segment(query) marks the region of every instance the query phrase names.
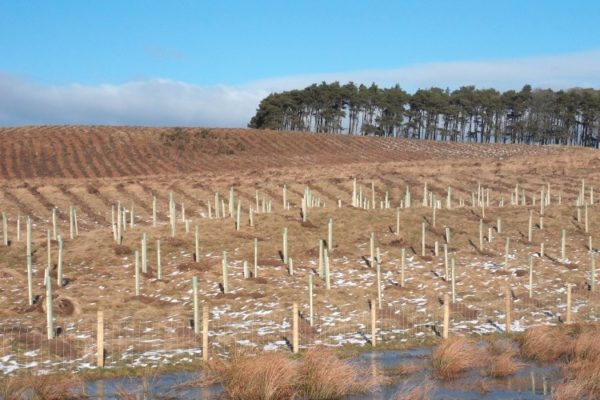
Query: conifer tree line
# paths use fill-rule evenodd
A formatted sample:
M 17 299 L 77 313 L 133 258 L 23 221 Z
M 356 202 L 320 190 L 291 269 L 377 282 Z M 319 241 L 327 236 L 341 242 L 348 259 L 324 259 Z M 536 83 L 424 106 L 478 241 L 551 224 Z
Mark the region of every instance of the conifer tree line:
M 374 84 L 368 86 L 349 83 L 342 85 L 338 82 L 324 83 L 313 84 L 303 89 L 273 93 L 263 99 L 248 126 L 252 128 L 288 131 L 306 131 L 326 133 L 343 133 L 351 135 L 370 135 L 437 140 L 495 143 L 560 144 L 598 147 L 600 120 L 600 90 L 575 88 L 567 90 L 534 89 L 527 84 L 519 91 L 511 90 L 500 92 L 494 89 L 480 89 L 473 86 L 464 86 L 452 91 L 436 87 L 418 90 L 413 94 L 409 94 L 398 85 L 388 88 L 381 88 Z

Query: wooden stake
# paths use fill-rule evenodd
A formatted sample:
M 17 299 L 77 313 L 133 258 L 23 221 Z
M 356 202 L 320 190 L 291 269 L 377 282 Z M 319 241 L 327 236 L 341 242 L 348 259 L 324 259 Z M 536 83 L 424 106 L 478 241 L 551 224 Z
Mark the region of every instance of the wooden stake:
M 104 316 L 103 311 L 99 310 L 97 312 L 97 339 L 96 337 L 97 343 L 97 367 L 104 368 Z
M 200 256 L 199 237 L 199 227 L 197 224 L 195 227 L 195 249 L 194 251 L 195 261 L 198 262 L 200 261 Z
M 283 256 L 283 260 L 284 264 L 288 264 L 288 228 L 284 226 L 283 235 L 282 252 Z
M 156 244 L 157 260 L 157 276 L 158 280 L 161 280 L 162 278 L 162 262 L 161 257 L 160 240 L 157 240 Z
M 510 333 L 512 328 L 512 294 L 510 288 L 507 288 L 505 294 L 505 301 L 506 325 L 505 332 Z
M 63 281 L 63 242 L 62 238 L 59 234 L 57 237 L 58 241 L 58 251 L 57 272 L 57 283 L 59 287 L 62 287 L 64 282 Z
M 377 313 L 376 309 L 377 309 L 375 300 L 371 300 L 371 341 L 372 347 L 376 347 L 377 341 L 376 335 L 377 333 Z
M 197 336 L 200 332 L 200 325 L 199 310 L 198 287 L 198 281 L 195 275 L 192 279 L 193 313 L 193 320 L 194 332 Z
M 292 331 L 293 329 L 292 336 L 292 349 L 294 354 L 297 354 L 299 350 L 299 334 L 298 327 L 299 329 L 298 312 L 298 303 L 294 302 L 293 304 L 292 311 L 293 315 L 292 322 Z
M 56 214 L 56 207 L 53 207 L 52 210 L 52 234 L 53 240 L 57 240 L 57 233 Z
M 46 291 L 46 303 L 47 325 L 47 339 L 50 340 L 54 338 L 53 310 L 52 287 L 52 282 L 50 276 L 50 270 L 46 269 L 45 279 Z
M 227 252 L 223 250 L 222 267 L 222 275 L 223 293 L 226 294 L 229 292 L 228 281 L 228 269 L 227 256 Z
M 26 247 L 27 245 L 26 254 L 27 273 L 28 285 L 28 304 L 33 306 L 33 293 L 32 270 L 32 229 L 31 220 L 29 216 L 27 217 L 26 234 Z
M 533 258 L 530 254 L 529 259 L 529 297 L 532 298 L 533 296 Z
M 202 338 L 202 355 L 205 362 L 209 360 L 209 336 L 208 338 L 209 330 L 209 310 L 208 306 L 204 306 L 202 311 L 203 315 L 202 316 L 203 320 L 202 325 L 203 323 Z

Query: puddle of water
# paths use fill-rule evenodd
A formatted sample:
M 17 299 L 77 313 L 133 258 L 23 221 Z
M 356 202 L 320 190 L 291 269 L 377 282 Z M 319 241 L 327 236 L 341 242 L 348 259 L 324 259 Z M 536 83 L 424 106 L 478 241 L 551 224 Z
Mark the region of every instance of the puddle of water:
M 369 374 L 382 374 L 387 370 L 404 366 L 416 367 L 416 371 L 406 377 L 395 378 L 391 384 L 381 385 L 376 392 L 361 395 L 347 396 L 347 400 L 387 399 L 394 398 L 396 394 L 426 382 L 432 382 L 433 386 L 431 398 L 436 400 L 449 399 L 477 399 L 506 400 L 511 399 L 534 400 L 550 398 L 551 389 L 560 379 L 559 369 L 553 366 L 545 366 L 532 363 L 526 365 L 511 377 L 499 379 L 488 379 L 477 371 L 470 371 L 451 381 L 432 380 L 430 366 L 431 348 L 418 348 L 404 351 L 392 351 L 364 353 L 351 361 Z M 173 373 L 156 376 L 145 381 L 141 378 L 128 378 L 103 380 L 86 383 L 86 393 L 93 399 L 116 400 L 120 389 L 137 394 L 139 399 L 167 398 L 174 399 L 198 399 L 205 400 L 217 398 L 223 389 L 219 384 L 203 388 L 187 387 L 182 383 L 199 378 L 199 373 Z M 153 394 L 144 396 L 144 392 Z
M 447 381 L 433 380 L 430 365 L 431 348 L 420 348 L 405 351 L 394 351 L 363 353 L 355 362 L 367 371 L 373 374 L 381 374 L 387 369 L 396 368 L 400 366 L 415 366 L 420 369 L 406 377 L 397 378 L 393 383 L 380 386 L 376 392 L 365 395 L 348 396 L 346 400 L 387 399 L 394 398 L 397 393 L 408 390 L 413 387 L 429 381 L 433 384 L 431 399 L 517 399 L 530 400 L 550 398 L 551 388 L 561 380 L 560 373 L 557 367 L 529 363 L 512 376 L 499 379 L 491 379 L 484 376 L 478 371 L 473 370 L 461 375 L 456 379 Z

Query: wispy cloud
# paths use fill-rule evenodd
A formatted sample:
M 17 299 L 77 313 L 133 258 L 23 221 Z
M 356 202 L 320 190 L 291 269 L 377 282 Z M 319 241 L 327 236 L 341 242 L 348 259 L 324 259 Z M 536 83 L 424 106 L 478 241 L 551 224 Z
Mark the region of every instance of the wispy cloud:
M 155 59 L 160 60 L 172 60 L 179 61 L 184 59 L 185 57 L 184 53 L 180 51 L 173 48 L 168 48 L 150 44 L 144 46 L 144 52 L 149 56 Z
M 494 87 L 501 90 L 520 87 L 526 83 L 545 88 L 600 87 L 600 50 L 579 53 L 505 60 L 467 61 L 432 63 L 387 70 L 374 70 L 281 77 L 251 82 L 236 86 L 226 85 L 204 86 L 164 79 L 155 79 L 131 82 L 117 85 L 107 84 L 94 86 L 77 84 L 58 86 L 39 84 L 23 78 L 0 72 L 0 125 L 49 124 L 115 124 L 243 127 L 248 123 L 261 99 L 271 92 L 303 87 L 316 82 L 333 81 L 363 83 L 368 84 L 374 82 L 381 86 L 389 86 L 397 83 L 409 91 L 422 87 L 440 86 L 454 88 L 471 83 L 479 87 Z

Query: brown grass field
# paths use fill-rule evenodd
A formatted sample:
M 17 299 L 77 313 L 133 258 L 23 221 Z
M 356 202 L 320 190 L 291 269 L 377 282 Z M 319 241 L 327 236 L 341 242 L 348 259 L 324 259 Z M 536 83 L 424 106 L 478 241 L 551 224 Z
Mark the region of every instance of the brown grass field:
M 107 356 L 117 363 L 117 354 L 155 349 L 177 349 L 182 340 L 190 348 L 201 346 L 188 323 L 192 317 L 191 278 L 198 276 L 200 303 L 211 308 L 211 345 L 220 355 L 229 344 L 284 347 L 293 301 L 299 304 L 301 315 L 301 347 L 318 341 L 334 345 L 359 343 L 362 328 L 368 337 L 369 301 L 377 296 L 375 272 L 368 264 L 370 234 L 374 231 L 381 254 L 383 304 L 378 317 L 382 336 L 406 338 L 416 335 L 435 335 L 441 316 L 440 300 L 450 292 L 450 283 L 445 280 L 443 252 L 434 256 L 434 242 L 444 244 L 444 227 L 451 228 L 450 254 L 456 259 L 457 302 L 452 305 L 452 332 L 502 332 L 505 288 L 513 289 L 514 319 L 522 327 L 564 321 L 566 284 L 573 284 L 574 320 L 594 319 L 598 296 L 590 291 L 588 235 L 598 244 L 600 233 L 598 205 L 590 203 L 590 188 L 600 188 L 600 153 L 592 149 L 490 144 L 468 144 L 231 129 L 176 129 L 166 128 L 47 126 L 0 129 L 0 211 L 7 213 L 10 247 L 0 246 L 1 356 L 40 348 L 49 350 L 53 357 L 92 361 L 96 312 L 104 310 L 107 328 Z M 32 217 L 34 241 L 34 295 L 44 296 L 43 271 L 47 264 L 46 239 L 52 207 L 57 207 L 58 230 L 65 240 L 64 274 L 69 283 L 62 288 L 54 287 L 56 324 L 63 332 L 49 343 L 45 337 L 45 317 L 41 301 L 28 307 L 24 216 Z M 308 312 L 307 275 L 317 270 L 318 239 L 326 239 L 328 218 L 334 222 L 331 290 L 315 275 L 314 302 L 318 324 L 311 329 L 305 318 Z M 207 204 L 217 191 L 227 204 L 231 186 L 242 205 L 242 228 L 236 232 L 233 218 L 207 218 Z M 124 248 L 116 248 L 111 229 L 111 205 L 135 207 L 135 227 L 124 232 Z M 135 296 L 132 250 L 139 249 L 143 232 L 148 234 L 150 272 L 142 277 L 141 296 Z M 377 209 L 366 210 L 351 207 L 352 182 L 355 177 L 368 200 L 374 183 Z M 490 189 L 490 206 L 485 208 L 483 249 L 478 249 L 481 208 L 470 202 L 479 185 Z M 307 185 L 325 205 L 309 209 L 307 223 L 301 223 L 300 200 Z M 586 234 L 583 219 L 578 222 L 575 202 L 584 178 L 590 230 Z M 294 261 L 294 276 L 290 276 L 279 256 L 284 226 L 289 229 L 289 253 Z M 248 225 L 248 209 L 255 206 L 255 193 L 272 201 L 272 213 L 255 213 L 255 227 Z M 242 262 L 247 260 L 253 269 L 253 238 L 259 240 L 259 278 L 243 279 Z M 424 183 L 442 203 L 433 226 L 431 208 L 422 205 Z M 171 238 L 168 217 L 168 193 L 174 193 L 178 217 L 176 238 Z M 230 294 L 220 293 L 222 251 L 228 251 Z M 396 209 L 409 185 L 413 206 L 401 210 L 400 236 L 395 234 Z M 127 336 L 149 336 L 161 329 L 170 333 L 155 344 L 127 342 Z M 539 228 L 540 189 L 551 186 L 551 204 L 545 207 L 543 229 Z M 69 206 L 77 208 L 80 235 L 69 240 Z M 407 249 L 406 287 L 399 287 L 400 248 Z M 155 241 L 160 238 L 164 279 L 156 279 Z M 526 191 L 527 205 L 509 204 L 516 183 Z M 528 298 L 528 256 L 534 255 L 534 297 Z M 193 262 L 195 225 L 200 229 L 201 260 Z M 151 196 L 157 197 L 159 225 L 154 229 L 151 223 Z M 562 228 L 567 230 L 566 260 L 560 257 L 560 237 Z M 421 256 L 421 222 L 427 222 L 426 255 Z M 179 209 L 183 202 L 192 228 L 186 234 Z M 533 241 L 527 241 L 529 209 L 534 215 Z M 288 186 L 289 211 L 282 208 L 282 185 Z M 505 238 L 510 238 L 510 265 L 504 266 Z M 392 206 L 388 209 L 378 207 L 387 191 Z M 452 187 L 452 209 L 446 209 L 447 187 Z M 17 241 L 16 220 L 21 215 L 21 241 Z M 496 218 L 502 218 L 502 233 L 496 233 Z M 545 257 L 537 257 L 541 243 L 545 244 Z M 52 258 L 56 264 L 56 243 L 52 241 Z

